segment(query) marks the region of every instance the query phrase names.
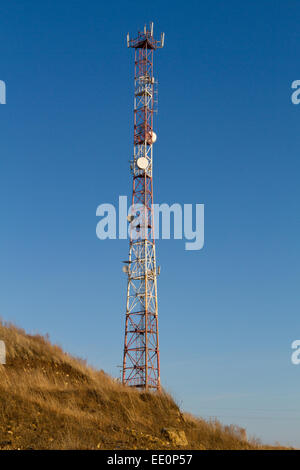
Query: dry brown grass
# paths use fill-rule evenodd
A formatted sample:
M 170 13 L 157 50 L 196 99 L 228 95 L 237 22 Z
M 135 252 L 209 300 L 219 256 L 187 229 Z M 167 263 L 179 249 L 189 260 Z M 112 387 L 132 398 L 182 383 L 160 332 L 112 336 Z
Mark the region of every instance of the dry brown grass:
M 165 393 L 146 393 L 124 387 L 102 371 L 98 371 L 86 365 L 84 361 L 72 357 L 64 352 L 60 347 L 52 345 L 47 338 L 38 335 L 34 336 L 28 335 L 21 329 L 0 322 L 0 339 L 5 341 L 7 349 L 7 364 L 0 367 L 0 449 L 170 449 L 178 447 L 167 440 L 161 429 L 184 430 L 188 441 L 188 449 L 252 449 L 263 448 L 258 442 L 250 442 L 246 440 L 244 430 L 234 426 L 226 427 L 217 422 L 207 422 L 182 413 L 171 397 Z

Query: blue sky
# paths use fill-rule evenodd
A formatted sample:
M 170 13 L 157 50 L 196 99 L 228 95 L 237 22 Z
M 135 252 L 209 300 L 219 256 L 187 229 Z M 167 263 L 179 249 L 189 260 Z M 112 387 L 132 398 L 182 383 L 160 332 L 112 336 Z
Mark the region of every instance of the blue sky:
M 159 111 L 155 125 L 158 138 L 154 151 L 155 165 L 155 202 L 205 204 L 205 245 L 202 251 L 185 251 L 183 241 L 162 240 L 157 243 L 157 255 L 162 268 L 159 280 L 159 303 L 162 383 L 185 409 L 201 416 L 217 416 L 225 423 L 234 423 L 247 427 L 248 433 L 269 442 L 279 441 L 300 447 L 299 367 L 291 364 L 291 342 L 300 338 L 299 301 L 299 135 L 300 107 L 291 103 L 291 82 L 300 78 L 298 58 L 300 6 L 298 1 L 214 1 L 130 2 L 63 1 L 2 1 L 0 7 L 0 78 L 7 84 L 7 104 L 0 106 L 1 133 L 0 184 L 0 315 L 30 332 L 49 333 L 52 341 L 117 377 L 122 358 L 126 278 L 121 270 L 121 261 L 127 258 L 128 244 L 126 240 L 99 241 L 96 237 L 96 207 L 102 203 L 116 203 L 120 195 L 130 195 L 131 187 L 128 163 L 132 153 L 133 81 L 133 57 L 125 42 L 127 30 L 133 36 L 146 22 L 154 21 L 154 32 L 166 32 L 165 48 L 155 54 L 155 74 L 159 81 Z

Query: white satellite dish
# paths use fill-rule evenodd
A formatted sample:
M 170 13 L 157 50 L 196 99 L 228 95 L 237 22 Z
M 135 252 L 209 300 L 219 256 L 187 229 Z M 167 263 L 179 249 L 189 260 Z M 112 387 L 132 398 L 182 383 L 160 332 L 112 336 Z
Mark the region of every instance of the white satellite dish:
M 126 274 L 128 274 L 129 271 L 129 267 L 127 265 L 123 265 L 125 266 L 122 266 L 122 271 Z
M 155 143 L 157 139 L 157 136 L 155 132 L 153 131 L 151 131 L 146 134 L 147 142 L 148 145 L 151 145 Z
M 142 170 L 146 170 L 148 166 L 149 162 L 148 162 L 147 158 L 143 157 L 139 157 L 137 160 L 137 164 L 138 168 Z
M 157 137 L 156 133 L 152 131 L 151 133 L 151 137 L 152 143 L 155 143 L 157 139 Z

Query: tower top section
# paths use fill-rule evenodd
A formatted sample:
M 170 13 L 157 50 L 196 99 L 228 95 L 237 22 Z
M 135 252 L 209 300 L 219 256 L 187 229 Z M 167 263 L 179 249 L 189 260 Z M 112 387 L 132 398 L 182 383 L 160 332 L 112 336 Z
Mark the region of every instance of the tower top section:
M 138 49 L 138 48 L 143 49 L 147 48 L 148 49 L 152 49 L 163 48 L 164 46 L 164 33 L 161 33 L 161 37 L 160 40 L 158 40 L 154 39 L 153 32 L 153 22 L 150 23 L 150 27 L 148 30 L 146 25 L 144 26 L 144 30 L 138 32 L 138 36 L 134 39 L 130 39 L 129 32 L 127 35 L 127 47 Z

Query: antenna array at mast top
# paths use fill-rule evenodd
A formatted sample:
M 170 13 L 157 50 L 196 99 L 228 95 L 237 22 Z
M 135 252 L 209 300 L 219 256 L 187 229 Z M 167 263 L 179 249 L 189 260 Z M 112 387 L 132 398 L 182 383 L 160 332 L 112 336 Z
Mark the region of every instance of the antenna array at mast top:
M 143 32 L 138 31 L 138 35 L 135 39 L 130 39 L 130 36 L 128 32 L 127 36 L 127 47 L 138 48 L 145 48 L 152 49 L 163 48 L 164 46 L 164 33 L 161 33 L 161 37 L 160 40 L 155 40 L 153 36 L 153 22 L 151 22 L 150 25 L 150 29 L 147 29 L 147 27 L 145 24 Z

